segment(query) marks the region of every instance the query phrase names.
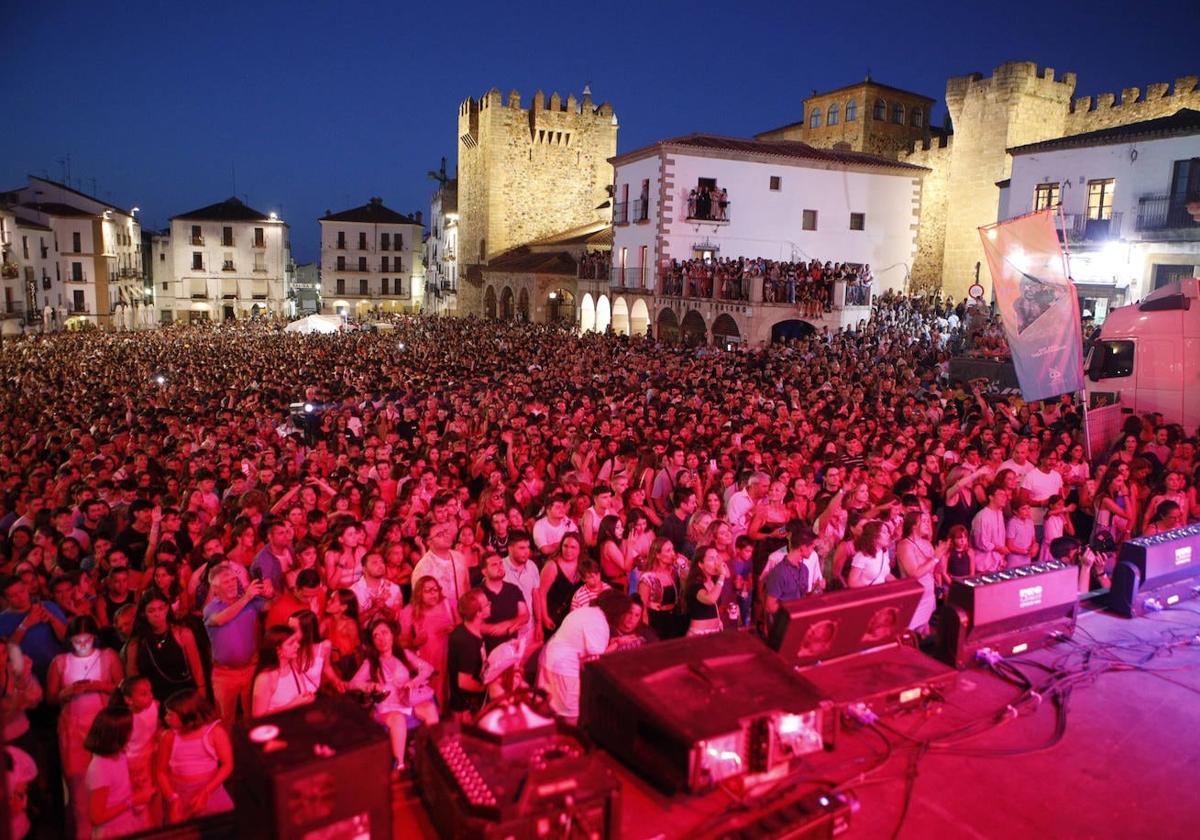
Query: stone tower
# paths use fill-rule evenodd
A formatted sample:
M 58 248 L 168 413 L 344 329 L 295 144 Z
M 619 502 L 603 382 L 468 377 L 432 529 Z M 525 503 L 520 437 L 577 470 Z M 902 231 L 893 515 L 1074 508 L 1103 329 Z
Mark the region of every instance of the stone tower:
M 1010 62 L 997 67 L 988 79 L 977 73 L 947 80 L 946 103 L 954 128 L 953 154 L 945 185 L 947 210 L 941 280 L 943 291 L 960 299 L 973 281 L 976 262 L 983 261 L 980 277 L 985 287 L 990 288 L 990 279 L 976 228 L 996 221 L 999 196 L 998 182 L 1010 177 L 1012 161 L 1006 149 L 1064 135 L 1076 80 L 1074 73 L 1066 73 L 1057 81 L 1052 67 L 1040 71 L 1033 62 Z
M 494 88 L 479 99 L 466 99 L 460 106 L 458 120 L 458 167 L 459 263 L 469 278 L 470 269 L 509 249 L 564 230 L 611 217 L 612 165 L 607 161 L 616 154 L 617 121 L 608 102 L 595 107 L 586 88 L 580 101 L 572 94 L 564 100 L 554 92 L 547 101 L 542 91 L 536 92 L 529 109 L 522 108 L 520 95 L 512 90 L 506 99 Z

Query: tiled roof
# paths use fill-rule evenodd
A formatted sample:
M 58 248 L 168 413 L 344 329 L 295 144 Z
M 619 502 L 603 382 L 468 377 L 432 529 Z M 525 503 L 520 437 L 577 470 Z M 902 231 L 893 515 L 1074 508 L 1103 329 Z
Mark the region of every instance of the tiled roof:
M 53 230 L 47 226 L 35 221 L 14 213 L 16 226 L 23 228 L 48 231 Z
M 336 213 L 331 213 L 321 217 L 318 221 L 345 222 L 356 222 L 376 224 L 398 224 L 415 225 L 420 224 L 412 218 L 384 206 L 381 201 L 373 199 L 362 206 Z
M 747 154 L 754 154 L 850 166 L 860 166 L 921 171 L 927 168 L 880 156 L 858 152 L 818 148 L 799 141 L 764 141 L 696 133 L 663 141 L 659 145 L 675 147 L 708 149 Z
M 1169 116 L 1034 143 L 1010 148 L 1009 153 L 1016 154 L 1065 148 L 1118 144 L 1141 139 L 1196 134 L 1200 133 L 1200 111 L 1192 109 L 1182 109 Z
M 611 224 L 605 222 L 593 222 L 563 231 L 528 244 L 534 247 L 571 246 L 607 246 L 611 247 L 613 239 Z
M 87 199 L 101 204 L 125 215 L 131 215 L 130 211 L 113 204 L 113 203 L 82 192 L 69 186 L 49 179 L 44 177 L 30 175 L 29 179 L 39 181 Z
M 868 79 L 862 82 L 854 83 L 830 90 L 817 92 L 805 98 L 806 103 L 809 99 L 818 98 L 864 87 L 871 87 L 885 93 L 898 93 L 906 96 L 924 100 L 931 103 L 936 100 L 922 94 L 873 81 Z
M 214 221 L 270 221 L 267 215 L 246 205 L 236 197 L 231 197 L 224 201 L 213 204 L 171 217 L 172 219 Z
M 483 269 L 484 272 L 498 272 L 566 275 L 574 276 L 577 272 L 577 261 L 567 252 L 531 252 L 526 245 L 493 258 Z
M 65 204 L 54 202 L 32 202 L 19 205 L 50 215 L 65 217 L 92 217 L 98 215 L 97 214 Z

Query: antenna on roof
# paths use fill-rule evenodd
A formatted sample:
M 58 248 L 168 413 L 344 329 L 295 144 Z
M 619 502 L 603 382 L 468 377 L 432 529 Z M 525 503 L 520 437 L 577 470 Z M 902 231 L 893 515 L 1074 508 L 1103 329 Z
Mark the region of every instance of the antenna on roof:
M 864 81 L 867 82 L 871 82 L 873 81 L 870 68 L 868 66 L 866 73 Z

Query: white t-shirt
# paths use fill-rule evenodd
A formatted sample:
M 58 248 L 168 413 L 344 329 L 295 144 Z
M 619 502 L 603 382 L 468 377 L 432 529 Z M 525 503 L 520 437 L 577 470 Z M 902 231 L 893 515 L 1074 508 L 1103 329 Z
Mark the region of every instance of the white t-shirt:
M 1027 461 L 1022 465 L 1018 464 L 1011 458 L 1000 464 L 1000 471 L 1007 469 L 1011 470 L 1017 474 L 1019 479 L 1024 479 L 1025 476 L 1035 468 L 1035 464 L 1031 461 Z
M 874 585 L 886 582 L 889 569 L 888 557 L 884 551 L 880 550 L 871 555 L 856 552 L 852 558 L 851 563 L 852 567 L 859 569 L 868 585 Z
M 546 670 L 561 676 L 576 677 L 580 674 L 581 658 L 601 655 L 605 652 L 610 638 L 610 630 L 606 616 L 599 607 L 588 606 L 569 612 L 546 646 L 543 665 Z
M 360 613 L 365 612 L 371 605 L 372 600 L 382 600 L 384 605 L 388 610 L 397 611 L 402 607 L 402 593 L 399 586 L 385 578 L 381 583 L 375 586 L 368 585 L 365 575 L 353 584 L 351 588 L 357 599 Z
M 748 527 L 750 515 L 754 507 L 754 502 L 747 491 L 742 489 L 729 498 L 726 507 L 727 519 L 734 533 L 735 537 L 745 533 Z
M 561 523 L 557 526 L 552 525 L 547 518 L 543 517 L 535 522 L 533 530 L 533 540 L 539 550 L 544 546 L 559 543 L 566 534 L 578 530 L 574 522 L 568 517 L 564 517 Z
M 1049 473 L 1045 473 L 1036 468 L 1026 474 L 1019 486 L 1028 491 L 1034 499 L 1047 499 L 1051 496 L 1061 495 L 1063 484 L 1062 475 L 1054 469 Z M 1032 512 L 1035 524 L 1041 525 L 1045 514 L 1044 507 L 1034 507 Z

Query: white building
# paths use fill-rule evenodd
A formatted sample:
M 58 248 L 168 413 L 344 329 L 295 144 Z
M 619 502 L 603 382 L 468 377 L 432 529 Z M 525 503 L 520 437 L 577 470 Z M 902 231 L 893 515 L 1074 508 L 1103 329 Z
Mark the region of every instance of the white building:
M 1012 177 L 1001 184 L 999 219 L 1007 219 L 1061 203 L 1071 271 L 1084 308 L 1101 321 L 1109 308 L 1136 301 L 1172 279 L 1197 276 L 1200 267 L 1200 111 L 1185 109 L 1166 117 L 1013 148 Z
M 265 214 L 233 198 L 172 217 L 168 234 L 154 236 L 151 257 L 169 269 L 159 275 L 157 293 L 160 322 L 240 319 L 268 315 L 283 317 L 287 311 L 287 279 L 290 261 L 289 227 L 273 212 Z
M 924 168 L 862 153 L 826 150 L 791 141 L 759 141 L 695 134 L 653 144 L 615 157 L 614 227 L 610 289 L 580 282 L 582 328 L 602 330 L 610 325 L 619 332 L 644 332 L 653 324 L 663 336 L 676 330 L 754 344 L 771 340 L 773 328 L 785 321 L 806 320 L 813 327 L 850 325 L 867 316 L 868 309 L 843 307 L 845 290 L 835 289 L 834 313 L 803 319 L 793 304 L 764 302 L 761 285 L 751 289 L 748 302 L 671 295 L 662 280 L 673 260 L 747 257 L 789 262 L 817 260 L 870 266 L 874 276 L 873 292 L 904 288 L 916 246 L 916 227 Z M 707 209 L 693 199 L 693 191 L 724 195 L 724 211 L 714 202 Z
M 446 178 L 443 159 L 442 179 L 432 198 L 430 212 L 430 231 L 425 241 L 426 280 L 424 309 L 428 312 L 440 314 L 454 314 L 457 310 L 458 264 L 458 238 L 457 179 Z
M 126 329 L 143 325 L 144 302 L 141 227 L 135 216 L 137 208 L 126 210 L 51 180 L 29 176 L 27 185 L 7 195 L 6 203 L 14 225 L 11 257 L 19 268 L 20 296 L 14 295 L 14 304 L 19 301 L 29 320 L 35 322 L 46 314 L 53 328 L 89 323 L 103 328 Z M 39 310 L 36 315 L 29 315 L 29 309 Z M 3 273 L 13 273 L 10 266 Z
M 328 213 L 320 219 L 321 233 L 320 275 L 323 310 L 328 312 L 365 318 L 371 311 L 392 312 L 419 310 L 424 296 L 423 229 L 420 212 L 411 218 L 384 206 L 380 198 L 372 198 L 367 204 L 337 213 Z
M 29 219 L 17 208 L 0 206 L 0 281 L 2 300 L 0 304 L 0 319 L 5 320 L 5 333 L 20 333 L 27 325 L 41 329 L 47 306 L 55 316 L 49 319 L 52 326 L 58 323 L 58 308 L 65 306 L 62 284 L 56 277 L 57 252 L 54 248 L 53 230 L 48 226 Z

